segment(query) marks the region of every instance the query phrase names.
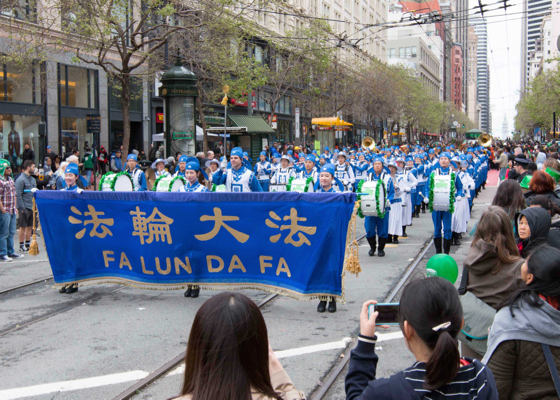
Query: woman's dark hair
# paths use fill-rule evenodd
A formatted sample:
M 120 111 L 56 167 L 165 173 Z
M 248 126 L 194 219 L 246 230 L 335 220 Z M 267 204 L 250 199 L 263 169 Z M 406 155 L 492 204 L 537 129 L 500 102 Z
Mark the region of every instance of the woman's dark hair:
M 500 262 L 492 272 L 497 274 L 501 265 L 513 263 L 520 259 L 519 252 L 515 239 L 512 225 L 508 216 L 502 208 L 497 206 L 490 206 L 482 215 L 477 225 L 477 228 L 471 246 L 474 246 L 478 240 L 482 240 L 487 243 L 496 245 L 498 257 Z
M 499 186 L 493 200 L 492 205 L 498 206 L 502 207 L 512 221 L 516 213 L 526 208 L 526 201 L 519 183 L 512 179 L 504 180 Z
M 211 400 L 224 399 L 251 400 L 251 388 L 268 397 L 281 400 L 273 388 L 270 380 L 268 351 L 269 345 L 266 325 L 258 306 L 246 296 L 238 293 L 225 292 L 212 297 L 203 304 L 195 316 L 188 342 L 185 364 L 184 384 L 181 393 L 183 395 L 190 394 L 194 400 Z
M 559 207 L 548 197 L 544 195 L 537 195 L 531 199 L 530 207 L 536 206 L 540 207 L 548 211 L 551 215 L 551 217 L 555 216 L 556 214 L 560 214 L 560 207 Z
M 531 179 L 529 184 L 530 190 L 534 192 L 534 193 L 538 193 L 553 192 L 555 188 L 555 184 L 553 179 L 548 173 L 540 171 L 535 171 Z
M 515 318 L 513 308 L 519 308 L 518 304 L 521 299 L 533 307 L 538 308 L 543 306 L 544 302 L 539 296 L 539 294 L 560 301 L 560 250 L 546 244 L 544 244 L 535 248 L 531 253 L 526 261 L 529 273 L 533 274 L 533 281 L 515 293 L 510 300 L 509 304 L 511 315 Z
M 456 338 L 462 326 L 463 313 L 457 289 L 448 281 L 439 277 L 432 277 L 424 279 L 416 280 L 407 285 L 403 292 L 399 308 L 399 321 L 401 329 L 404 333 L 404 322 L 407 321 L 419 337 L 433 352 L 426 365 L 426 380 L 423 386 L 429 390 L 434 390 L 452 382 L 458 374 L 460 356 Z M 448 327 L 434 332 L 433 328 L 448 322 L 452 324 Z

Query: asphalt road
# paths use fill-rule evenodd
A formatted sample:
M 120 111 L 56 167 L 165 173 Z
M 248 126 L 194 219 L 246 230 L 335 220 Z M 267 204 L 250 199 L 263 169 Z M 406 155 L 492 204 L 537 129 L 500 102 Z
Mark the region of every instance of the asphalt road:
M 113 285 L 87 286 L 74 295 L 62 295 L 53 289 L 52 280 L 0 295 L 0 399 L 111 399 L 185 350 L 192 320 L 201 304 L 216 292 L 203 290 L 199 299 L 184 299 L 182 291 L 148 291 Z M 280 296 L 261 308 L 267 324 L 272 347 L 281 354 L 281 361 L 297 388 L 309 396 L 320 387 L 325 376 L 342 358 L 347 343 L 344 339 L 355 337 L 358 331 L 358 318 L 362 303 L 369 299 L 384 300 L 401 278 L 433 233 L 430 213 L 420 215 L 407 230 L 409 237 L 401 240 L 400 245 L 387 245 L 385 258 L 368 257 L 369 246 L 365 240 L 360 243 L 359 255 L 363 272 L 357 277 L 347 274 L 345 278 L 346 305 L 339 305 L 336 314 L 316 313 L 317 302 L 300 302 Z M 0 291 L 24 283 L 51 276 L 45 250 L 41 243 L 41 255 L 34 257 L 26 255 L 22 262 L 0 264 Z M 378 343 L 380 377 L 388 376 L 412 364 L 414 360 L 401 338 Z M 180 393 L 181 375 L 178 369 L 135 395 L 136 399 L 168 399 Z M 487 188 L 475 202 L 470 226 L 491 201 L 496 188 Z M 466 234 L 461 247 L 452 246 L 452 253 L 460 267 L 471 240 Z M 326 396 L 331 399 L 344 399 L 343 373 Z M 425 276 L 425 264 L 434 251 L 433 244 L 410 278 Z M 259 291 L 242 291 L 257 302 L 269 295 Z M 358 236 L 364 232 L 363 220 L 358 220 Z M 312 349 L 301 348 L 323 345 Z

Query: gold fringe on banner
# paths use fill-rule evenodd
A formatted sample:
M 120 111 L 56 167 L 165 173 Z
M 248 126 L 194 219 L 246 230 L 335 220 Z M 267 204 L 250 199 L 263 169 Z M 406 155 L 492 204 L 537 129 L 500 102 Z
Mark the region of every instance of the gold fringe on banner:
M 356 201 L 352 215 L 350 222 L 349 220 L 347 235 L 345 256 L 344 265 L 344 270 L 356 275 L 358 277 L 360 272 L 362 271 L 359 260 L 359 255 L 358 253 L 359 247 L 358 243 L 356 239 L 356 222 L 357 212 L 360 206 L 360 201 Z
M 31 243 L 30 242 L 29 255 L 30 255 L 34 256 L 39 254 L 39 248 L 36 237 L 36 229 L 37 209 L 36 202 L 34 196 L 33 198 L 33 231 Z
M 292 298 L 299 301 L 309 301 L 317 299 L 323 301 L 328 301 L 333 298 L 340 303 L 345 303 L 344 296 L 332 295 L 327 295 L 318 293 L 302 294 L 288 289 L 284 289 L 269 285 L 254 283 L 231 283 L 221 282 L 217 283 L 197 282 L 187 283 L 165 284 L 149 283 L 139 282 L 123 278 L 108 277 L 106 278 L 94 278 L 62 283 L 57 283 L 52 287 L 57 288 L 77 284 L 81 287 L 86 286 L 105 284 L 117 284 L 139 289 L 162 291 L 166 291 L 186 289 L 189 286 L 198 286 L 203 290 L 258 290 L 281 295 Z

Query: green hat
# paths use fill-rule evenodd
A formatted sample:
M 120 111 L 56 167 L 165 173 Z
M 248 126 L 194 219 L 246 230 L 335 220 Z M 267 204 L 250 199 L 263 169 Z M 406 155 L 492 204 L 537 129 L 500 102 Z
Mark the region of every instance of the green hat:
M 447 280 L 453 284 L 456 282 L 458 275 L 458 267 L 456 262 L 451 256 L 444 254 L 436 254 L 430 258 L 426 266 L 427 272 L 427 277 L 438 276 Z
M 529 185 L 532 178 L 532 175 L 526 175 L 523 179 L 521 183 L 520 184 L 521 187 L 525 189 L 529 189 Z
M 10 163 L 6 160 L 4 159 L 0 159 L 0 179 L 4 180 L 4 173 L 6 169 L 6 168 L 10 167 Z
M 560 182 L 560 172 L 556 170 L 549 167 L 544 171 L 549 174 L 557 183 Z

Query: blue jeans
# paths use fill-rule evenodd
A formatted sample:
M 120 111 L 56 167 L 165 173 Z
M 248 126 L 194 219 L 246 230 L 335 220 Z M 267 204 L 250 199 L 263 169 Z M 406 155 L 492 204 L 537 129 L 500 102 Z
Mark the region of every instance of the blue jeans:
M 13 214 L 5 213 L 0 215 L 0 256 L 11 255 L 15 253 L 13 245 L 13 239 L 16 232 L 16 223 L 17 217 L 15 213 Z
M 91 180 L 93 172 L 92 170 L 86 170 L 86 178 L 88 183 L 88 187 L 91 183 Z
M 378 217 L 365 217 L 365 222 L 366 236 L 369 238 L 377 236 L 381 238 L 388 238 L 389 216 L 389 210 L 386 210 L 384 218 L 382 219 Z

